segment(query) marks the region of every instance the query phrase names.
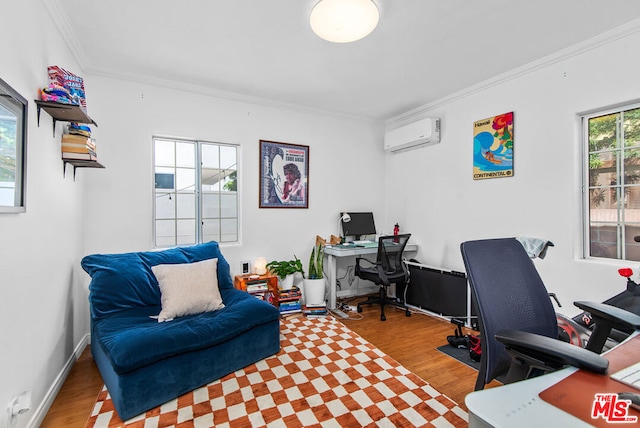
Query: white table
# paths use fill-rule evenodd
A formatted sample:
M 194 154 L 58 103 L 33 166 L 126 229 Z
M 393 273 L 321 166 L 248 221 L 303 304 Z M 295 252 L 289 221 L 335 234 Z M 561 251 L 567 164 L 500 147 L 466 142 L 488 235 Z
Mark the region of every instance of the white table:
M 542 399 L 539 394 L 576 372 L 578 368 L 568 367 L 563 369 L 534 378 L 502 386 L 495 387 L 470 393 L 465 397 L 465 403 L 469 411 L 469 428 L 486 427 L 588 427 L 593 426 Z M 610 360 L 609 373 L 612 373 L 638 360 L 638 352 L 637 331 L 629 338 L 603 355 Z M 593 402 L 589 400 L 580 400 L 579 405 L 591 410 Z M 597 389 L 599 385 L 608 380 L 608 376 L 604 375 L 601 382 L 596 379 L 592 384 Z M 632 388 L 619 384 L 619 388 L 616 392 L 630 391 Z M 623 423 L 611 425 L 620 427 L 637 425 Z M 572 394 L 569 398 L 576 397 Z
M 327 258 L 329 289 L 329 308 L 334 309 L 336 306 L 337 272 L 336 258 L 351 257 L 355 257 L 367 255 L 377 254 L 377 246 L 364 247 L 349 245 L 350 246 L 334 245 L 330 246 L 326 245 L 324 253 Z M 417 244 L 408 243 L 405 248 L 404 252 L 417 252 L 418 248 Z

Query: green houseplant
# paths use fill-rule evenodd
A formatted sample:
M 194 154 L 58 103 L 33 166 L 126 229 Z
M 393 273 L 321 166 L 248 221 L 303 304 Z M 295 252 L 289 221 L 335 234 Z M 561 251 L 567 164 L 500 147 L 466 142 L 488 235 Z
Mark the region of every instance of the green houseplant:
M 294 255 L 294 260 L 282 261 L 272 261 L 266 264 L 267 269 L 272 273 L 276 275 L 280 278 L 280 288 L 285 290 L 287 289 L 291 289 L 293 285 L 294 273 L 299 272 L 304 275 L 304 273 L 301 261 Z
M 320 244 L 316 244 L 311 253 L 309 261 L 308 269 L 306 277 L 308 279 L 323 279 L 323 266 L 324 250 L 324 246 Z
M 303 295 L 307 306 L 316 306 L 324 304 L 325 288 L 326 284 L 324 279 L 323 272 L 324 242 L 317 239 L 310 255 L 307 273 L 303 282 L 304 286 Z
M 288 274 L 289 275 L 293 274 L 297 272 L 304 274 L 302 263 L 294 254 L 294 260 L 284 261 L 272 261 L 266 264 L 267 269 L 272 273 L 276 275 L 281 278 L 285 278 Z

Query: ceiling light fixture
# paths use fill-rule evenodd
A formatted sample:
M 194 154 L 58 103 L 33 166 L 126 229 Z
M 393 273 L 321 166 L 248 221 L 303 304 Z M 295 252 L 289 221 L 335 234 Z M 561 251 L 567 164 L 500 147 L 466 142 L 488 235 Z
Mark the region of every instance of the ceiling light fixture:
M 314 7 L 310 16 L 310 23 L 313 30 L 319 37 L 328 41 L 336 43 L 347 43 L 359 40 L 370 34 L 376 27 L 378 23 L 380 14 L 377 5 L 371 0 L 320 0 Z

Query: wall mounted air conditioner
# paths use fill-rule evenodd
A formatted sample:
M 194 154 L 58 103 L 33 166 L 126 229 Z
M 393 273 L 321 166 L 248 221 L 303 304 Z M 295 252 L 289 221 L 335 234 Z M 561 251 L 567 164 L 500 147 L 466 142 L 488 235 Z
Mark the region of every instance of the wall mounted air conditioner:
M 436 144 L 440 142 L 440 119 L 434 118 L 427 118 L 390 130 L 385 133 L 384 144 L 384 149 L 391 152 L 396 152 L 427 145 Z

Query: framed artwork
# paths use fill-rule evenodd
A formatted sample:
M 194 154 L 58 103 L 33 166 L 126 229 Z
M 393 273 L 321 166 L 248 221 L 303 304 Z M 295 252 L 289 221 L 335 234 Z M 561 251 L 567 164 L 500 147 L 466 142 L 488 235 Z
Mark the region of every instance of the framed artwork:
M 259 208 L 308 208 L 309 146 L 276 142 L 272 141 L 260 140 Z
M 494 178 L 509 177 L 513 176 L 514 123 L 513 119 L 514 113 L 510 112 L 474 122 L 474 138 L 473 143 L 474 147 L 473 158 L 473 176 L 474 180 Z
M 27 100 L 0 78 L 0 213 L 21 213 L 26 211 L 26 186 L 25 181 L 26 175 L 27 131 L 28 105 Z

